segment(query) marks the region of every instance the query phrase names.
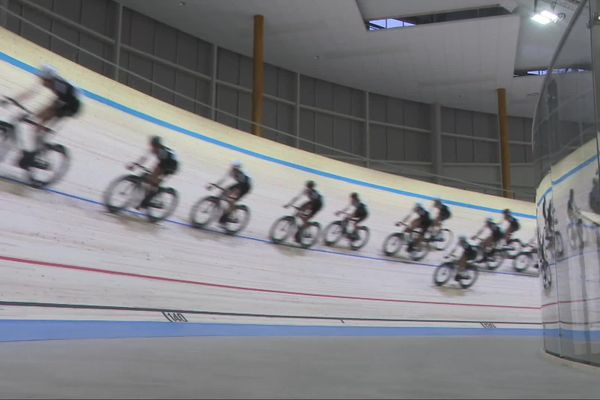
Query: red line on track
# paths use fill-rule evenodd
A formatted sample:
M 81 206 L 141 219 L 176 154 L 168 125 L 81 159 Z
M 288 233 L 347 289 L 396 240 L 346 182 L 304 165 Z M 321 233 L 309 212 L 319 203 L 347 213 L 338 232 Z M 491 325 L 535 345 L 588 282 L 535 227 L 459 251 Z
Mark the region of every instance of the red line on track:
M 149 275 L 95 268 L 33 260 L 4 256 L 0 256 L 0 261 L 34 265 L 45 267 L 74 270 L 84 272 L 91 272 L 103 274 L 145 279 L 166 282 L 186 284 L 217 288 L 275 294 L 336 299 L 354 300 L 397 303 L 439 305 L 448 306 L 480 307 L 493 308 L 535 310 L 539 310 L 539 307 L 527 306 L 498 305 L 488 304 L 442 302 L 379 298 L 325 294 L 267 289 L 229 285 L 198 281 L 180 279 Z

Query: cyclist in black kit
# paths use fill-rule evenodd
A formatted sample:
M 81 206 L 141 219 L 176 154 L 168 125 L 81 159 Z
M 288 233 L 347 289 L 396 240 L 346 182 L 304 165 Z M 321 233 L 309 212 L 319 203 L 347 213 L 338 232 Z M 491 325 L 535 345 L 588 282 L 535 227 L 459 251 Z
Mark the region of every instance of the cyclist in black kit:
M 434 202 L 434 206 L 438 211 L 438 213 L 433 223 L 434 227 L 441 228 L 442 222 L 451 218 L 451 213 L 449 208 L 447 205 L 443 204 L 441 200 L 437 199 Z
M 322 196 L 315 188 L 316 185 L 314 181 L 310 180 L 306 182 L 305 187 L 301 193 L 296 196 L 283 207 L 287 208 L 293 205 L 301 197 L 305 196 L 309 199 L 299 207 L 299 216 L 303 223 L 303 225 L 296 231 L 295 239 L 298 243 L 300 240 L 300 233 L 307 225 L 308 221 L 313 218 L 322 207 L 323 205 L 323 200 Z
M 49 130 L 48 126 L 54 124 L 59 120 L 66 117 L 73 117 L 78 113 L 81 107 L 80 96 L 79 90 L 72 84 L 60 76 L 54 68 L 48 65 L 44 65 L 39 70 L 38 75 L 43 86 L 51 91 L 55 96 L 54 102 L 44 108 L 34 116 L 37 121 L 36 136 L 34 151 L 23 151 L 22 157 L 19 162 L 19 166 L 24 169 L 29 168 L 44 141 L 46 134 Z M 14 98 L 18 102 L 22 102 L 39 93 L 36 86 L 21 93 Z
M 484 225 L 471 239 L 476 239 L 485 229 L 489 229 L 490 235 L 482 241 L 482 247 L 487 253 L 491 249 L 495 247 L 498 242 L 504 237 L 502 230 L 499 225 L 494 222 L 492 218 L 487 218 Z
M 351 239 L 356 239 L 357 235 L 356 230 L 359 226 L 358 224 L 364 220 L 368 217 L 368 213 L 367 206 L 360 199 L 357 193 L 353 192 L 350 196 L 350 204 L 345 208 L 335 213 L 337 215 L 345 214 L 348 209 L 352 208 L 354 209 L 352 213 L 347 215 L 344 219 L 342 225 L 344 232 L 346 232 L 350 222 L 354 223 L 354 228 L 351 235 Z
M 462 274 L 466 269 L 469 261 L 471 261 L 475 259 L 477 255 L 477 252 L 473 246 L 469 243 L 464 235 L 460 235 L 458 245 L 464 250 L 461 256 L 458 260 L 458 265 L 457 274 L 454 276 L 457 281 L 466 278 Z
M 418 216 L 408 225 L 407 231 L 411 233 L 415 231 L 415 229 L 420 229 L 418 236 L 416 237 L 416 241 L 410 241 L 408 248 L 409 252 L 413 250 L 414 246 L 419 245 L 423 239 L 426 233 L 433 223 L 429 213 L 420 203 L 416 203 L 416 204 L 412 211 Z M 401 223 L 397 223 L 396 225 L 400 225 L 408 220 L 412 214 L 412 213 L 404 218 Z
M 225 198 L 228 203 L 228 208 L 223 213 L 219 221 L 222 224 L 227 224 L 229 216 L 235 204 L 251 190 L 251 178 L 243 172 L 241 162 L 236 161 L 231 164 L 231 167 L 227 174 L 216 183 L 215 186 L 221 186 L 229 177 L 236 182 L 225 189 Z
M 504 236 L 505 242 L 509 243 L 508 242 L 511 238 L 512 234 L 519 230 L 520 228 L 520 224 L 517 218 L 515 218 L 510 210 L 511 209 L 505 209 L 503 212 L 504 220 L 508 222 L 508 226 L 506 228 L 504 232 Z
M 147 208 L 152 199 L 158 191 L 160 185 L 167 176 L 175 174 L 177 172 L 179 164 L 176 155 L 173 150 L 163 145 L 161 138 L 157 136 L 153 136 L 150 141 L 150 151 L 141 157 L 137 162 L 130 164 L 126 167 L 130 170 L 134 168 L 136 164 L 139 165 L 143 165 L 149 156 L 155 156 L 158 161 L 146 181 L 146 183 L 149 187 L 144 198 L 138 206 L 137 209 L 142 209 Z

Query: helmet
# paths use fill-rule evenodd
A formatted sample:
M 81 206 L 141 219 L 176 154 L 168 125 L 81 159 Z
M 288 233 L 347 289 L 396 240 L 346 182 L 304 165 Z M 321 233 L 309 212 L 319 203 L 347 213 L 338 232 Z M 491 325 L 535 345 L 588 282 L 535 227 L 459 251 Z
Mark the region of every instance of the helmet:
M 504 208 L 503 213 L 505 216 L 510 215 L 511 215 L 511 213 L 510 209 L 505 209 Z
M 158 136 L 153 136 L 150 141 L 150 144 L 155 147 L 160 146 L 162 141 L 161 142 L 161 138 Z
M 423 209 L 422 205 L 420 203 L 416 203 L 414 207 L 414 209 L 415 211 Z
M 491 217 L 488 217 L 488 219 L 487 217 L 485 221 L 487 224 L 492 223 L 493 223 L 493 219 Z
M 434 205 L 436 206 L 440 206 L 442 205 L 442 201 L 439 199 L 435 199 L 434 201 Z
M 358 199 L 358 193 L 354 192 L 352 193 L 351 193 L 350 197 L 353 199 Z
M 306 182 L 306 187 L 310 189 L 313 189 L 315 186 L 316 185 L 314 181 L 310 180 Z
M 57 77 L 58 75 L 57 70 L 53 67 L 49 65 L 46 64 L 41 66 L 38 73 L 38 76 L 43 79 L 52 79 Z
M 460 243 L 464 243 L 467 242 L 467 237 L 464 235 L 460 235 L 459 238 L 458 237 Z
M 241 162 L 236 160 L 237 161 L 232 162 L 231 167 L 235 169 L 240 169 L 242 168 L 242 164 Z

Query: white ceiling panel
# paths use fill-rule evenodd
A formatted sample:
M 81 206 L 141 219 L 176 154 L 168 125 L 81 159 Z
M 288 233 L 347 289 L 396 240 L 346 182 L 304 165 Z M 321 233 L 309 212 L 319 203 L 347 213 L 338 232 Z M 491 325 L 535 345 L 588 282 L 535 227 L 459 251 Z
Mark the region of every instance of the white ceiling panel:
M 529 20 L 534 0 L 245 0 L 186 0 L 183 7 L 175 0 L 121 0 L 124 5 L 222 47 L 250 56 L 252 52 L 253 15 L 262 14 L 265 18 L 265 59 L 269 63 L 311 76 L 381 94 L 431 103 L 436 102 L 449 106 L 491 112 L 496 110 L 496 87 L 505 87 L 515 100 L 512 112 L 517 115 L 532 115 L 535 103 L 532 96 L 521 98 L 522 94 L 512 93 L 515 66 L 526 67 L 541 62 L 548 63 L 567 20 L 546 36 L 530 34 L 534 28 Z M 408 14 L 499 4 L 509 9 L 519 6 L 508 16 L 423 25 L 408 28 L 370 32 L 366 30 L 361 12 L 372 16 L 382 14 Z M 538 38 L 539 42 L 528 43 L 529 35 Z

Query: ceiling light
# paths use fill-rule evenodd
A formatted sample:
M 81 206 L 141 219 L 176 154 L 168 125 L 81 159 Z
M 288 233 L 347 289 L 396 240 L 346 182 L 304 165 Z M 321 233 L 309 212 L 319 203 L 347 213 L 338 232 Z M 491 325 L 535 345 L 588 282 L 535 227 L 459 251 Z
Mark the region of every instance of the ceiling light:
M 540 14 L 544 17 L 548 19 L 552 22 L 557 23 L 560 19 L 560 17 L 556 14 L 552 12 L 545 10 L 543 10 Z
M 545 25 L 551 22 L 552 21 L 548 18 L 540 14 L 536 14 L 532 16 L 531 19 L 532 20 L 542 25 Z

